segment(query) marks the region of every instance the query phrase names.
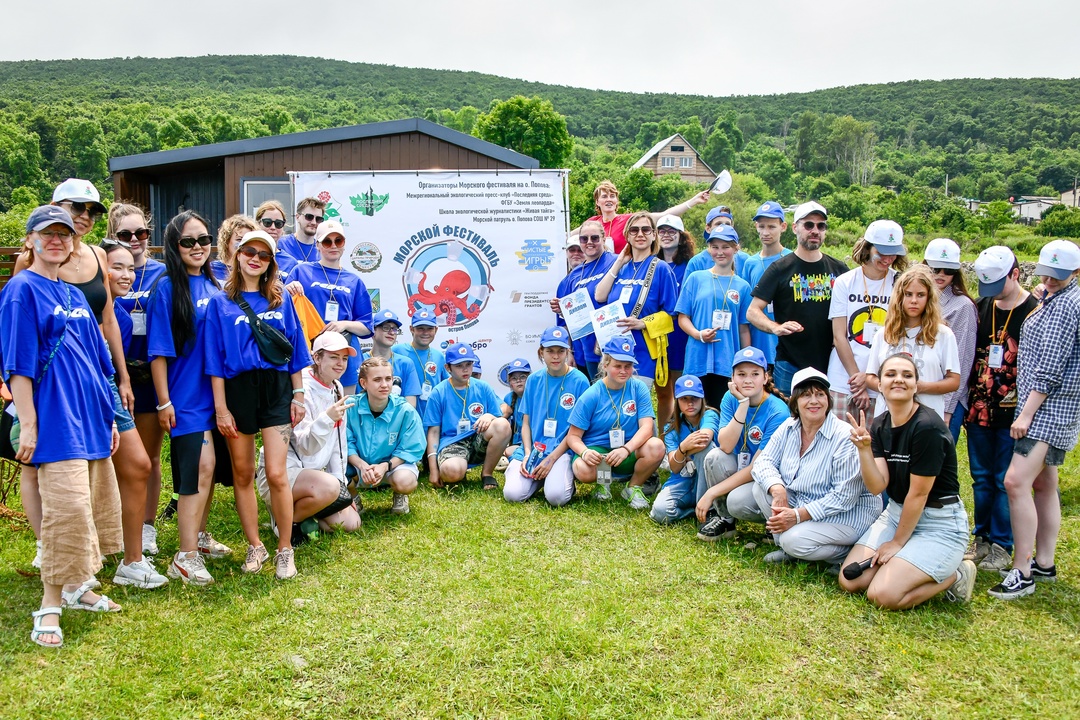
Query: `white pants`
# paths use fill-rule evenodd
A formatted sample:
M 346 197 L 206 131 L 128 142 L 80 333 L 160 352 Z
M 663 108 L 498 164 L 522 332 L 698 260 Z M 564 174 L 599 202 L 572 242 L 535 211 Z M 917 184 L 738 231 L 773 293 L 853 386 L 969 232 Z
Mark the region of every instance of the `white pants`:
M 531 498 L 542 486 L 547 503 L 555 507 L 560 507 L 569 503 L 573 496 L 575 488 L 571 465 L 571 452 L 564 452 L 554 463 L 545 479 L 540 481 L 525 477 L 521 474 L 522 460 L 512 460 L 505 471 L 504 499 L 510 502 L 524 502 Z

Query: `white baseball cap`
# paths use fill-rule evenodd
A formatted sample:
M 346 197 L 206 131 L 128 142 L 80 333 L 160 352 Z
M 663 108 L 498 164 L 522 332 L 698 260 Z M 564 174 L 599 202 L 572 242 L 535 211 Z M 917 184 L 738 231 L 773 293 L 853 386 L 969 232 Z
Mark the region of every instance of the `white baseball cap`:
M 332 331 L 324 331 L 314 339 L 312 349 L 313 353 L 320 351 L 327 351 L 332 352 L 344 350 L 350 356 L 356 356 L 357 352 L 355 348 L 351 346 L 342 334 Z
M 1075 270 L 1080 269 L 1080 248 L 1073 242 L 1059 239 L 1047 243 L 1040 252 L 1039 260 L 1035 270 L 1035 275 L 1052 277 L 1060 280 L 1066 280 Z
M 332 233 L 340 235 L 343 239 L 347 239 L 343 227 L 340 222 L 333 220 L 328 220 L 319 224 L 314 240 L 315 244 L 319 243 Z
M 978 290 L 980 297 L 996 297 L 1003 292 L 1007 278 L 1015 263 L 1015 257 L 1009 248 L 1002 246 L 993 246 L 982 251 L 974 263 L 974 268 L 978 281 Z
M 99 192 L 90 181 L 76 178 L 69 178 L 55 188 L 52 199 L 54 203 L 65 201 L 92 204 L 96 207 L 97 211 L 103 214 L 108 210 L 101 202 Z
M 826 209 L 821 205 L 814 201 L 810 201 L 801 204 L 795 208 L 792 222 L 797 223 L 808 215 L 817 213 L 826 218 L 828 217 Z
M 801 385 L 811 381 L 816 382 L 822 385 L 827 389 L 831 388 L 828 377 L 823 373 L 812 367 L 807 367 L 798 371 L 793 375 L 791 383 L 791 390 L 793 391 Z
M 657 223 L 657 228 L 664 226 L 672 227 L 680 232 L 685 232 L 684 224 L 681 218 L 675 215 L 669 214 L 660 218 L 660 219 Z
M 581 244 L 579 239 L 579 235 L 574 235 L 568 236 L 564 248 L 568 250 L 573 247 L 577 247 L 581 250 Z
M 927 245 L 924 252 L 924 260 L 931 268 L 960 269 L 960 247 L 953 240 L 946 238 L 937 238 L 930 241 Z
M 239 248 L 253 241 L 260 241 L 266 244 L 269 248 L 271 253 L 276 254 L 276 242 L 267 232 L 260 230 L 248 231 L 243 235 L 237 246 Z
M 898 223 L 890 220 L 880 219 L 872 222 L 867 228 L 864 234 L 864 239 L 872 245 L 881 255 L 896 256 L 906 255 L 906 249 L 903 244 L 904 231 Z

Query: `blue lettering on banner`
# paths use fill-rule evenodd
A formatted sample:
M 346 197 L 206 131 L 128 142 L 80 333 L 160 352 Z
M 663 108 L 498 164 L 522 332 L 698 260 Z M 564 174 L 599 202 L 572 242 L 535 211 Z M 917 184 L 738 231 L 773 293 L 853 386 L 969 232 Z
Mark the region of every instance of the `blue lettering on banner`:
M 554 254 L 544 239 L 527 239 L 522 249 L 515 253 L 519 260 L 519 265 L 523 266 L 529 272 L 536 272 L 547 271 L 554 257 Z

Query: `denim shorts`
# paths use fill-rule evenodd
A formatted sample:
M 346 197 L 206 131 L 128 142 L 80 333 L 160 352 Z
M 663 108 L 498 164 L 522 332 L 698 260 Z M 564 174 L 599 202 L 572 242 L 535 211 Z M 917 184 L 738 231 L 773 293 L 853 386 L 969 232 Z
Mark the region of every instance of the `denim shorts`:
M 925 573 L 937 582 L 942 582 L 954 574 L 963 559 L 970 535 L 966 511 L 961 501 L 939 508 L 925 508 L 910 538 L 896 555 Z M 875 550 L 894 537 L 903 507 L 893 500 L 856 544 Z
M 114 419 L 118 427 L 120 434 L 136 428 L 132 415 L 123 407 L 114 376 L 109 376 L 108 380 L 112 394 L 114 409 Z
M 1054 447 L 1043 441 L 1036 440 L 1029 437 L 1025 437 L 1014 441 L 1013 452 L 1026 458 L 1035 447 L 1036 443 L 1040 442 L 1044 442 L 1048 447 L 1044 462 L 1045 466 L 1060 466 L 1064 464 L 1066 453 L 1065 451 Z

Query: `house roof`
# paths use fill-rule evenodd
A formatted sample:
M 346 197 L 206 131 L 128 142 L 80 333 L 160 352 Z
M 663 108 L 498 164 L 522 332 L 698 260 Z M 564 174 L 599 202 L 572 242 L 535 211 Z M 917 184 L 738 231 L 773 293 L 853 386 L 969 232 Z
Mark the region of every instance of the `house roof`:
M 110 171 L 135 170 L 195 161 L 210 160 L 222 157 L 290 148 L 414 132 L 419 132 L 492 158 L 521 169 L 538 169 L 539 161 L 525 155 L 421 118 L 410 118 L 402 120 L 389 121 L 233 141 L 112 158 L 108 161 Z
M 686 146 L 693 150 L 699 160 L 711 173 L 716 174 L 703 159 L 698 151 L 691 145 L 678 133 L 673 135 L 658 142 L 637 161 L 632 167 L 632 169 L 641 168 L 652 158 L 665 147 L 677 138 L 681 139 Z

